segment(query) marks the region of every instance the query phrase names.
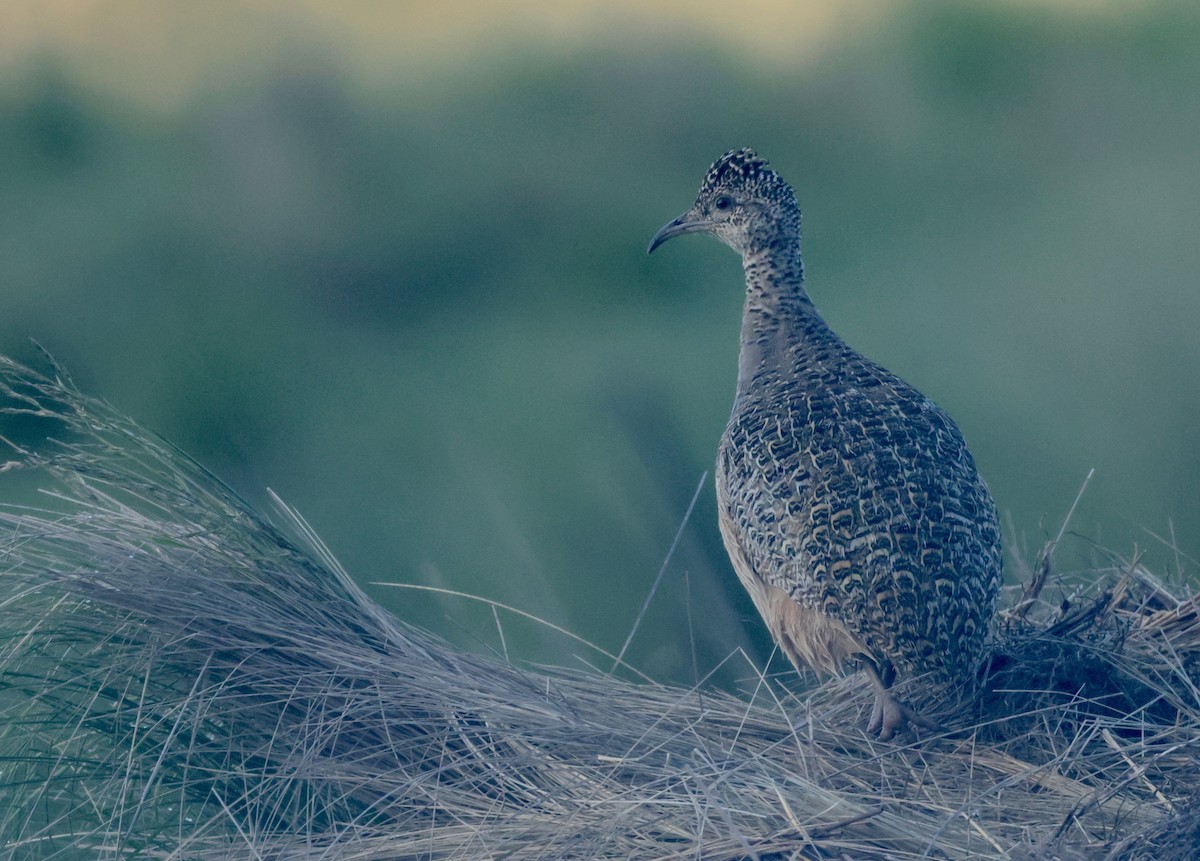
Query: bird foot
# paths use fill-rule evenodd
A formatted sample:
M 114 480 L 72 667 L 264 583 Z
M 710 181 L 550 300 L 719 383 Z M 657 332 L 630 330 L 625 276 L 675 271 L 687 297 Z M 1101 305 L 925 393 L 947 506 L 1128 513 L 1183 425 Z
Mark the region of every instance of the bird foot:
M 926 718 L 898 699 L 888 689 L 877 684 L 875 699 L 870 719 L 866 728 L 868 734 L 875 735 L 882 741 L 891 740 L 897 732 L 908 726 L 918 727 L 931 731 L 940 731 L 941 726 Z

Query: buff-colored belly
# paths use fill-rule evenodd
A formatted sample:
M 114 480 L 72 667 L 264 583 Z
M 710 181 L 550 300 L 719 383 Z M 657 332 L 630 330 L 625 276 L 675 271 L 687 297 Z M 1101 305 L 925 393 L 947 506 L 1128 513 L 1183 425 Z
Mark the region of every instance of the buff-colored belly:
M 856 655 L 870 656 L 868 649 L 842 622 L 820 611 L 801 605 L 782 589 L 767 582 L 754 571 L 738 541 L 733 525 L 723 510 L 718 520 L 726 548 L 740 581 L 749 594 L 777 645 L 799 671 L 809 667 L 821 673 L 838 675 L 849 658 Z

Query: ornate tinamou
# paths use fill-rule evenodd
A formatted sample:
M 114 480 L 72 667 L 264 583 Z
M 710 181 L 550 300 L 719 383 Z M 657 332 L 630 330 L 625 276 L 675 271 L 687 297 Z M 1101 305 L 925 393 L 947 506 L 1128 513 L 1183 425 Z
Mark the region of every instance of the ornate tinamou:
M 649 251 L 675 235 L 707 231 L 742 255 L 746 285 L 736 398 L 719 450 L 716 475 L 720 529 L 734 567 L 779 646 L 795 666 L 836 673 L 848 659 L 860 659 L 876 686 L 876 701 L 867 730 L 888 739 L 907 720 L 930 723 L 888 690 L 895 678 L 921 677 L 920 690 L 937 694 L 970 685 L 980 664 L 1000 582 L 1001 555 L 995 505 L 953 420 L 910 385 L 853 350 L 828 327 L 805 291 L 800 249 L 801 215 L 791 187 L 750 149 L 723 154 L 708 171 L 693 207 L 654 235 Z

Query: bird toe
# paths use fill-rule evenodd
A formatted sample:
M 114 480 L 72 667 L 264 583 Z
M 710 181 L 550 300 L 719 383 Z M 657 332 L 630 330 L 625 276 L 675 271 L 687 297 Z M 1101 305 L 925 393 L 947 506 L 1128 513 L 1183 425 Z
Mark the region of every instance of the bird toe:
M 894 738 L 897 733 L 907 728 L 920 728 L 930 731 L 940 731 L 941 727 L 936 723 L 921 715 L 893 695 L 889 690 L 883 689 L 876 691 L 872 712 L 866 728 L 868 734 L 877 736 L 881 741 L 888 741 Z

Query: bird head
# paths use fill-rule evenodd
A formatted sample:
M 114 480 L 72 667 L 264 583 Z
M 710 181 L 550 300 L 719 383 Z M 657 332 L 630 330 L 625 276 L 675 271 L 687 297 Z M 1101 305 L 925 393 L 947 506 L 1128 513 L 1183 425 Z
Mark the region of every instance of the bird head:
M 725 153 L 708 170 L 695 202 L 690 209 L 658 231 L 649 244 L 648 254 L 671 237 L 699 231 L 709 233 L 745 257 L 762 252 L 782 243 L 799 240 L 800 212 L 792 188 L 761 158 L 747 147 Z

